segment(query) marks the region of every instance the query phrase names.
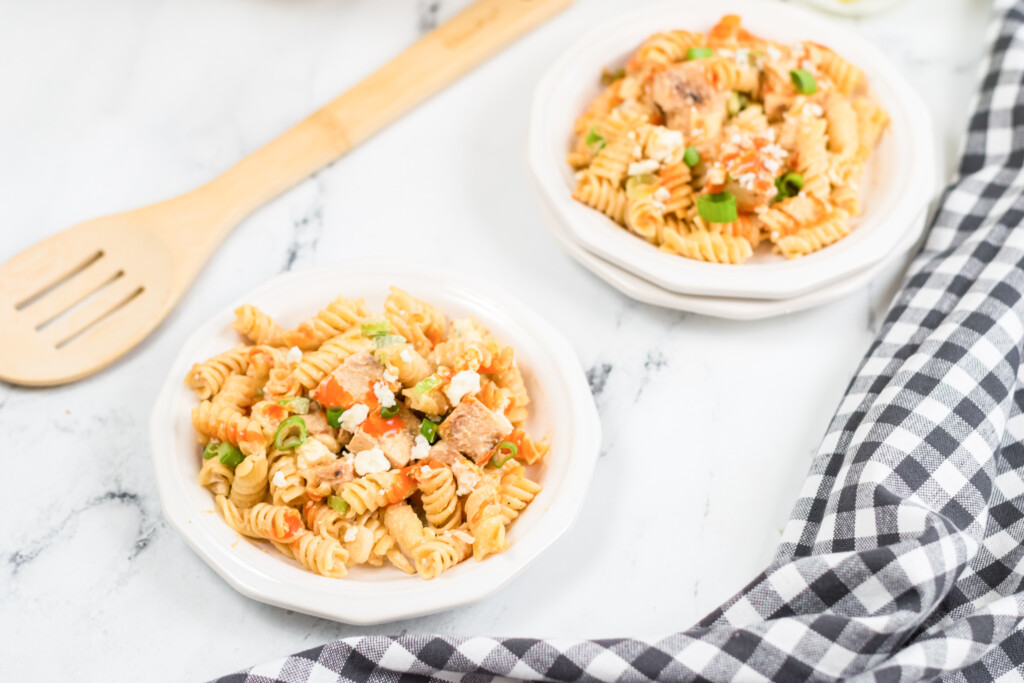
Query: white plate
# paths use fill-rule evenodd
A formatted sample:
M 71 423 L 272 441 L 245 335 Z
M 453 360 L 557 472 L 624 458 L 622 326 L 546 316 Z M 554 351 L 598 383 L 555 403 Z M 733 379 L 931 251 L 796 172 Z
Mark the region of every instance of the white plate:
M 904 0 L 850 0 L 846 1 L 838 0 L 802 0 L 806 3 L 829 12 L 845 16 L 865 16 L 886 11 Z
M 928 210 L 922 211 L 905 237 L 897 246 L 889 257 L 842 280 L 805 294 L 790 299 L 767 300 L 689 295 L 669 291 L 647 281 L 591 253 L 575 242 L 544 200 L 539 197 L 543 216 L 550 233 L 569 255 L 582 266 L 614 288 L 632 299 L 660 307 L 734 320 L 757 320 L 783 315 L 819 306 L 848 295 L 865 285 L 885 267 L 900 258 L 918 242 L 926 225 Z
M 535 182 L 565 228 L 586 249 L 648 281 L 673 292 L 735 298 L 790 299 L 844 279 L 885 258 L 903 240 L 935 190 L 933 174 L 934 160 L 929 112 L 912 88 L 877 49 L 837 24 L 789 5 L 748 0 L 724 0 L 712 3 L 701 0 L 677 0 L 631 13 L 608 23 L 585 36 L 551 67 L 535 90 L 528 138 L 528 167 Z M 811 39 L 833 48 L 865 71 L 874 96 L 888 109 L 893 124 L 873 154 L 864 181 L 864 212 L 850 236 L 821 251 L 794 261 L 762 253 L 741 266 L 703 263 L 663 253 L 596 211 L 572 199 L 573 175 L 564 158 L 572 140 L 572 123 L 600 88 L 597 77 L 603 67 L 621 64 L 650 33 L 675 28 L 708 29 L 725 13 L 738 13 L 752 32 L 783 41 Z
M 245 595 L 278 606 L 354 624 L 370 624 L 406 618 L 447 609 L 478 600 L 501 588 L 571 527 L 582 506 L 600 448 L 600 423 L 588 384 L 571 346 L 555 329 L 528 308 L 485 283 L 408 264 L 346 263 L 278 277 L 227 307 L 188 338 L 172 367 L 155 405 L 150 422 L 151 445 L 160 497 L 166 517 L 197 553 L 232 586 Z M 237 344 L 237 335 L 229 328 L 236 305 L 253 303 L 288 325 L 296 324 L 338 294 L 364 298 L 373 310 L 381 310 L 389 285 L 396 285 L 442 308 L 452 318 L 473 315 L 505 343 L 513 346 L 533 401 L 527 428 L 534 435 L 552 434 L 552 448 L 540 475 L 544 489 L 510 528 L 510 549 L 479 563 L 468 560 L 429 582 L 393 568 L 354 568 L 344 580 L 317 576 L 272 549 L 237 536 L 214 511 L 212 495 L 196 482 L 201 460 L 189 416 L 197 399 L 181 381 L 192 364 Z

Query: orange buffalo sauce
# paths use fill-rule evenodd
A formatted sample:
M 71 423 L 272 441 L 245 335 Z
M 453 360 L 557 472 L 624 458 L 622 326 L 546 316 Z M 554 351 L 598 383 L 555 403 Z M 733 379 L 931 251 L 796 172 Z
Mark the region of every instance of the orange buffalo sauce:
M 317 386 L 311 394 L 311 397 L 327 408 L 336 408 L 340 407 L 346 409 L 356 402 L 354 397 L 345 390 L 333 376 L 329 376 Z
M 273 540 L 280 542 L 288 542 L 294 540 L 298 533 L 304 528 L 299 514 L 295 509 L 290 509 L 282 515 L 282 520 L 283 524 L 279 524 L 276 517 L 272 524 L 271 533 Z
M 360 427 L 367 435 L 381 438 L 393 435 L 399 433 L 404 430 L 406 426 L 404 420 L 400 417 L 385 418 L 381 416 L 379 407 L 371 406 L 370 412 L 365 420 L 361 423 Z
M 416 481 L 408 475 L 412 468 L 408 467 L 398 472 L 397 476 L 387 492 L 388 501 L 392 504 L 398 503 L 408 497 L 417 487 Z
M 276 422 L 281 422 L 287 417 L 287 411 L 282 405 L 275 403 L 266 405 L 262 409 L 263 413 L 267 418 Z

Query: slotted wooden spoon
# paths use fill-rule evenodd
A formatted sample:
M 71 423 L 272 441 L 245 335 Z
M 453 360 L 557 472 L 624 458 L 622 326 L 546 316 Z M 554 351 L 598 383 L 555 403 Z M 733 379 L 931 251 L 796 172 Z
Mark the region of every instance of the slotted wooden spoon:
M 478 0 L 366 79 L 211 182 L 191 192 L 154 205 L 81 223 L 39 243 L 0 265 L 0 379 L 19 384 L 42 386 L 66 383 L 86 377 L 109 365 L 144 339 L 174 307 L 222 239 L 250 212 L 337 158 L 522 35 L 570 5 L 573 0 Z

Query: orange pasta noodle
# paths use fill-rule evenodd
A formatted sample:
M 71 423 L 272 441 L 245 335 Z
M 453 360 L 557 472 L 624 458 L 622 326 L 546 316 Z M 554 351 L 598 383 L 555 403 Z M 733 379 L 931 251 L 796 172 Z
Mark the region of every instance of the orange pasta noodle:
M 271 317 L 254 306 L 250 305 L 243 305 L 234 310 L 236 318 L 232 326 L 237 331 L 255 344 L 263 345 L 278 346 L 282 344 L 284 331 Z
M 337 336 L 352 328 L 369 315 L 369 311 L 362 300 L 352 300 L 340 296 L 311 318 L 300 324 L 296 329 L 285 332 L 284 339 L 286 345 L 295 346 L 303 350 L 315 350 L 326 340 Z

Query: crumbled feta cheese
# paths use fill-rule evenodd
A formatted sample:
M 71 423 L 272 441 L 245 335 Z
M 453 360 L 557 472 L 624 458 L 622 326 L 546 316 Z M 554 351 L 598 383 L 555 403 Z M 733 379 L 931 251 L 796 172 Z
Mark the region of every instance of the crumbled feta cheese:
M 652 206 L 659 211 L 664 212 L 667 208 L 665 204 L 661 202 L 657 201 L 653 201 Z
M 336 459 L 336 456 L 319 440 L 315 438 L 307 438 L 299 447 L 295 452 L 297 457 L 297 465 L 301 469 L 314 467 Z
M 814 64 L 809 60 L 805 59 L 801 61 L 800 68 L 807 71 L 812 72 L 814 71 Z
M 287 362 L 290 364 L 295 364 L 301 361 L 303 355 L 301 350 L 297 346 L 293 346 L 288 349 L 287 355 Z
M 777 172 L 781 166 L 780 161 L 770 157 L 768 157 L 763 160 L 763 164 L 765 169 L 773 173 L 773 174 Z
M 272 482 L 276 488 L 282 488 L 287 486 L 287 482 L 283 470 L 278 470 L 272 478 Z
M 667 188 L 663 187 L 659 187 L 652 195 L 655 200 L 659 202 L 664 202 L 671 197 L 671 192 Z
M 741 47 L 736 50 L 734 57 L 735 61 L 739 64 L 744 65 L 749 65 L 750 59 L 750 53 L 748 48 L 743 48 Z
M 461 460 L 452 464 L 451 468 L 457 482 L 457 489 L 456 494 L 460 496 L 466 495 L 472 491 L 481 480 L 482 476 L 477 468 L 467 461 Z
M 423 475 L 427 475 L 431 473 L 432 469 L 427 465 L 423 465 L 420 470 L 421 474 Z
M 636 145 L 633 150 L 633 156 L 637 158 L 641 158 L 643 155 L 643 151 L 641 146 L 640 145 Z
M 645 160 L 643 161 L 630 163 L 628 170 L 628 175 L 638 175 L 646 173 L 652 173 L 658 170 L 660 166 L 659 162 L 655 160 Z
M 763 153 L 779 159 L 785 158 L 789 154 L 782 147 L 776 144 L 771 144 L 762 148 Z
M 412 359 L 411 355 L 408 349 L 403 349 L 399 355 L 402 361 L 406 363 L 411 363 Z
M 344 542 L 349 543 L 355 540 L 358 534 L 358 530 L 356 526 L 352 525 L 347 528 L 344 534 L 343 538 Z
M 627 132 L 627 138 L 631 140 L 636 140 L 636 136 L 635 131 L 631 130 Z
M 475 394 L 479 392 L 481 387 L 480 382 L 480 376 L 477 372 L 470 370 L 464 370 L 453 376 L 449 384 L 445 389 L 445 393 L 450 402 L 453 406 L 458 405 L 462 398 L 468 394 Z
M 752 171 L 747 173 L 741 174 L 737 177 L 737 180 L 743 188 L 750 190 L 754 190 L 754 182 L 756 178 L 755 174 Z
M 780 50 L 776 47 L 770 44 L 766 49 L 766 53 L 771 60 L 777 60 L 781 58 L 782 54 Z
M 451 535 L 467 544 L 474 544 L 475 539 L 472 535 L 460 529 L 456 529 L 451 531 Z
M 732 135 L 731 142 L 738 145 L 742 143 L 742 139 L 740 135 L 737 133 Z
M 383 408 L 389 408 L 396 405 L 396 400 L 394 394 L 385 382 L 378 381 L 374 384 L 373 389 L 375 395 Z
M 656 128 L 651 134 L 647 142 L 647 156 L 652 159 L 661 162 L 667 161 L 684 143 L 684 138 L 680 131 L 664 128 Z
M 809 114 L 814 117 L 819 117 L 823 116 L 823 110 L 821 106 L 815 103 L 806 103 L 802 111 Z
M 369 413 L 369 409 L 365 404 L 357 403 L 344 411 L 339 422 L 342 429 L 351 432 L 355 432 L 358 427 L 367 417 Z
M 380 448 L 375 446 L 375 447 L 360 452 L 356 454 L 353 461 L 356 473 L 360 476 L 365 476 L 372 473 L 386 472 L 391 468 L 390 463 Z
M 395 374 L 392 368 L 388 368 L 383 374 L 383 379 L 387 382 L 392 383 L 398 381 L 398 375 Z
M 417 434 L 414 445 L 411 450 L 411 460 L 418 460 L 428 456 L 430 449 L 430 445 L 426 438 L 421 434 Z

